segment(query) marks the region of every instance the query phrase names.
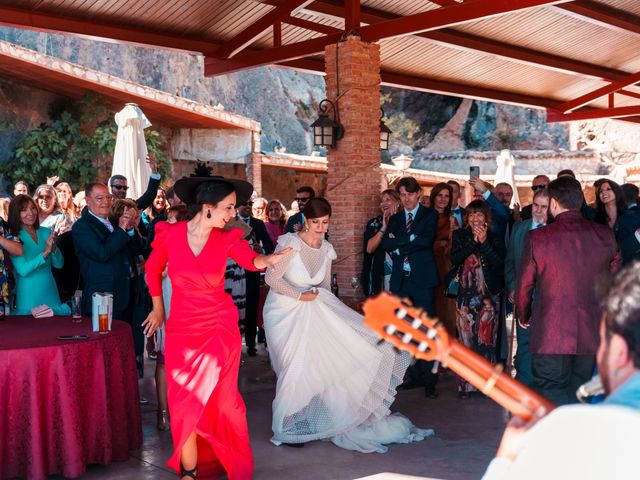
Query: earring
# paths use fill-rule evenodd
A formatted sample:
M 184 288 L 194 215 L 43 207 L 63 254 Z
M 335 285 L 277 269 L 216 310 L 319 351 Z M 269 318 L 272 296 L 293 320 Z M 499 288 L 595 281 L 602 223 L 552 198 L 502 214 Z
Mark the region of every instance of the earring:
M 209 220 L 211 217 L 211 212 L 209 209 L 207 212 L 207 215 L 206 215 Z

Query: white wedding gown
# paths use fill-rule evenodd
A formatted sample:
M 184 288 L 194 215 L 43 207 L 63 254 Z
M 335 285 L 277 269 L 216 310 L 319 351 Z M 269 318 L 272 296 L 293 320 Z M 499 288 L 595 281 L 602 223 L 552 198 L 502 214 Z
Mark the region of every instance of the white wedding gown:
M 271 287 L 263 310 L 264 324 L 272 366 L 277 376 L 276 398 L 273 403 L 273 444 L 301 443 L 322 439 L 330 440 L 339 447 L 366 453 L 387 451 L 385 444 L 419 441 L 432 434 L 434 430 L 417 428 L 405 417 L 389 410 L 410 361 L 408 354 L 397 354 L 389 344 L 377 346 L 378 338 L 363 323 L 363 317 L 345 305 L 330 292 L 331 262 L 337 257 L 333 247 L 325 240 L 320 248 L 314 249 L 303 242 L 297 234 L 286 234 L 278 238 L 278 250 L 291 246 L 294 250 L 272 269 L 267 270 L 266 281 Z M 317 287 L 320 292 L 314 301 L 299 301 L 299 293 Z

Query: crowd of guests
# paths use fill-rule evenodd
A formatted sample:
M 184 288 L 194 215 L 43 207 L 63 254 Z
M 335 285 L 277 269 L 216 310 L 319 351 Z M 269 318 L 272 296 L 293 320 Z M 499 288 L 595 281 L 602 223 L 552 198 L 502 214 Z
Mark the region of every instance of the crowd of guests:
M 129 189 L 127 178 L 118 174 L 110 178 L 108 185 L 93 182 L 74 196 L 70 185 L 56 177 L 47 178 L 47 183 L 37 186 L 32 193 L 24 180 L 15 183 L 12 198 L 3 198 L 0 207 L 0 288 L 3 314 L 29 315 L 36 306 L 46 305 L 57 315 L 70 315 L 77 290 L 82 292 L 80 310 L 85 315 L 91 315 L 93 292 L 109 292 L 113 294 L 113 317 L 131 323 L 138 375 L 143 377 L 145 345 L 149 356 L 157 360 L 156 379 L 158 390 L 158 429 L 168 430 L 166 383 L 164 368 L 162 330 L 155 337 L 145 338 L 142 323 L 152 309 L 151 299 L 145 279 L 145 261 L 151 253 L 157 223 L 187 220 L 193 216 L 171 188 L 161 188 L 159 174 L 153 174 L 145 194 L 136 200 L 126 197 Z M 302 187 L 298 192 L 291 212 L 279 201 L 253 197 L 237 208 L 237 218 L 231 226 L 243 228 L 254 250 L 269 254 L 274 251 L 279 236 L 289 231 L 300 230 L 301 222 L 298 207 L 316 195 L 311 187 Z M 256 340 L 264 341 L 264 331 L 257 326 L 261 324 L 260 299 L 261 278 L 259 272 L 248 272 L 236 264 L 228 267 L 225 286 L 229 292 L 240 283 L 241 294 L 234 297 L 237 306 L 242 306 L 241 326 L 244 330 L 248 356 L 256 356 Z M 296 220 L 289 225 L 290 217 Z
M 367 223 L 364 236 L 364 262 L 361 282 L 368 296 L 387 290 L 411 301 L 432 316 L 437 316 L 451 335 L 492 363 L 507 362 L 512 348 L 517 345 L 514 365 L 518 379 L 558 405 L 576 402 L 575 390 L 594 375 L 601 309 L 594 288 L 600 280 L 640 256 L 640 210 L 638 206 L 638 188 L 632 184 L 619 185 L 606 178 L 596 181 L 594 205 L 586 204 L 583 189 L 571 170 L 562 170 L 552 182 L 546 175 L 535 176 L 531 185 L 533 200 L 529 206 L 512 206 L 513 188 L 504 182 L 493 186 L 477 178 L 471 178 L 463 190 L 455 180 L 435 185 L 428 196 L 422 195 L 422 187 L 411 177 L 401 178 L 395 188 L 383 191 L 380 197 L 380 214 Z M 411 367 L 401 388 L 424 387 L 427 398 L 437 398 L 438 371 L 430 363 L 420 361 Z M 462 400 L 481 393 L 463 379 L 458 378 L 458 394 Z M 516 342 L 507 335 L 507 320 L 516 317 Z M 465 207 L 461 207 L 462 197 L 466 197 Z

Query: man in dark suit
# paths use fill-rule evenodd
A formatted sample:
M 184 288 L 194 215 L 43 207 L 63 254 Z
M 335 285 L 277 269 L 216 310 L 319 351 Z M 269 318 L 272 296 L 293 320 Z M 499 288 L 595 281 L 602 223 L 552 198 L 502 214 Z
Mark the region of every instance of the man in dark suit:
M 256 345 L 257 321 L 260 293 L 260 279 L 261 273 L 257 271 L 251 271 L 245 270 L 246 288 L 246 305 L 245 326 L 244 330 L 247 349 L 247 355 L 254 356 L 257 354 Z M 252 208 L 252 201 L 250 200 L 243 204 L 237 206 L 238 218 L 248 224 L 252 230 L 248 238 L 249 241 L 255 250 L 262 254 L 271 254 L 274 250 L 274 246 L 268 234 L 263 221 L 251 216 Z
M 451 188 L 452 192 L 451 215 L 455 218 L 458 227 L 462 227 L 463 218 L 464 214 L 464 208 L 461 207 L 459 203 L 460 195 L 461 188 L 459 183 L 453 180 L 449 180 L 447 183 Z
M 415 306 L 421 307 L 431 316 L 435 316 L 434 289 L 440 282 L 432 250 L 437 230 L 438 215 L 435 210 L 426 208 L 419 204 L 421 189 L 414 177 L 403 177 L 398 183 L 396 188 L 400 196 L 403 209 L 390 218 L 388 227 L 381 244 L 383 249 L 391 254 L 393 263 L 390 284 L 390 290 L 396 295 L 409 298 Z M 427 398 L 436 398 L 437 373 L 432 373 L 433 362 L 418 361 L 408 372 L 411 379 L 410 386 L 424 382 Z
M 82 216 L 74 224 L 72 228 L 73 243 L 80 265 L 83 281 L 82 310 L 83 314 L 92 314 L 92 295 L 96 292 L 109 292 L 113 294 L 113 318 L 123 320 L 130 301 L 130 281 L 132 274 L 128 244 L 134 237 L 130 224 L 136 214 L 134 209 L 126 209 L 116 226 L 110 223 L 109 216 L 114 199 L 106 185 L 99 183 L 91 183 L 85 188 L 87 207 Z
M 547 224 L 549 201 L 548 191 L 544 188 L 535 190 L 532 206 L 532 217 L 515 224 L 510 239 L 505 262 L 505 283 L 509 301 L 513 304 L 515 299 L 515 283 L 526 236 L 530 230 L 534 230 Z M 529 338 L 529 331 L 516 323 L 517 341 L 517 350 L 515 358 L 515 366 L 517 374 L 516 379 L 530 387 L 534 379 L 531 369 L 531 355 L 528 348 Z
M 598 343 L 598 328 L 601 317 L 601 309 L 595 290 L 596 282 L 617 270 L 620 264 L 620 256 L 612 229 L 583 218 L 580 212 L 584 199 L 580 183 L 569 176 L 563 176 L 549 183 L 550 210 L 556 221 L 546 227 L 530 231 L 525 239 L 521 262 L 516 282 L 516 301 L 522 325 L 530 328 L 529 350 L 532 354 L 533 388 L 557 405 L 576 402 L 575 389 L 592 377 Z
M 303 214 L 305 205 L 310 199 L 315 197 L 315 192 L 313 188 L 309 186 L 302 186 L 296 190 L 296 195 L 295 199 L 299 208 L 299 212 L 291 216 L 287 221 L 286 230 L 287 233 L 293 233 L 301 230 L 304 226 L 304 218 Z
M 638 187 L 632 184 L 624 183 L 622 187 L 626 209 L 618 221 L 616 236 L 621 251 L 622 261 L 624 265 L 631 261 L 640 257 L 640 208 L 638 205 L 638 196 L 639 192 Z
M 531 189 L 534 195 L 538 190 L 545 189 L 550 182 L 549 176 L 544 175 L 537 175 L 532 181 Z M 522 208 L 520 215 L 521 220 L 527 220 L 532 218 L 532 211 L 533 203 Z

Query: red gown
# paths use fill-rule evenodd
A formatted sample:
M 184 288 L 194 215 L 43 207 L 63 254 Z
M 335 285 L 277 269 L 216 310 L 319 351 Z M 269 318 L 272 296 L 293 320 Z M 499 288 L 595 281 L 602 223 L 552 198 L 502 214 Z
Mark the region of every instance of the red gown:
M 170 312 L 166 325 L 165 357 L 168 387 L 168 396 L 174 452 L 167 465 L 179 473 L 180 469 L 180 452 L 188 436 L 195 430 L 198 435 L 198 478 L 215 478 L 226 472 L 230 480 L 249 480 L 252 476 L 254 464 L 249 440 L 245 406 L 238 389 L 238 371 L 241 353 L 241 338 L 238 327 L 238 313 L 229 295 L 224 292 L 224 279 L 227 257 L 231 257 L 243 268 L 254 270 L 253 259 L 257 255 L 241 237 L 243 232 L 238 229 L 229 230 L 213 229 L 201 253 L 196 257 L 190 249 L 187 239 L 187 222 L 172 224 L 158 223 L 152 253 L 146 263 L 147 279 L 151 296 L 162 296 L 162 273 L 167 263 L 172 289 Z

